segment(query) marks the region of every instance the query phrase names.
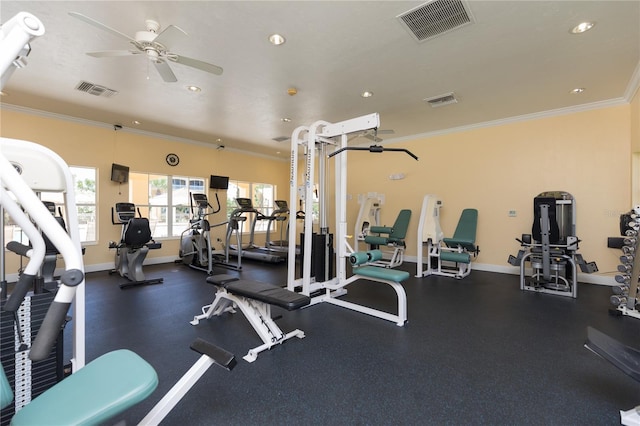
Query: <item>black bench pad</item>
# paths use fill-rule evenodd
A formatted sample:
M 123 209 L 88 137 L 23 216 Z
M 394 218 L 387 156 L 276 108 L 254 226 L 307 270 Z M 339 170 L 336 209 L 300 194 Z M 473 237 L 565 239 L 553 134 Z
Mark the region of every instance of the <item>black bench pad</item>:
M 309 297 L 274 285 L 262 282 L 246 280 L 238 280 L 224 284 L 224 288 L 230 293 L 281 307 L 291 311 L 307 305 L 311 302 Z
M 223 286 L 228 283 L 230 282 L 239 280 L 239 278 L 238 277 L 227 274 L 219 274 L 215 275 L 207 276 L 206 281 L 207 283 L 212 284 L 218 286 Z

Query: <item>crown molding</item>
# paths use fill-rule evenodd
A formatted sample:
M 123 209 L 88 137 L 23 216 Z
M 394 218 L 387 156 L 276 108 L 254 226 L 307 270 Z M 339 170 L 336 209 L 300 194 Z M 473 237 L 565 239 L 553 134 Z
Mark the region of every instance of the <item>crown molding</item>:
M 114 129 L 114 124 L 95 121 L 41 110 L 4 103 L 0 103 L 0 110 L 4 110 L 16 112 L 69 122 L 84 125 L 101 128 L 110 129 Z M 119 132 L 134 134 L 164 140 L 200 146 L 216 150 L 218 146 L 213 144 L 195 140 L 156 133 L 128 127 L 122 127 Z M 280 158 L 250 151 L 237 149 L 230 147 L 225 147 L 225 151 L 233 152 L 246 155 L 285 162 L 289 162 L 289 158 Z

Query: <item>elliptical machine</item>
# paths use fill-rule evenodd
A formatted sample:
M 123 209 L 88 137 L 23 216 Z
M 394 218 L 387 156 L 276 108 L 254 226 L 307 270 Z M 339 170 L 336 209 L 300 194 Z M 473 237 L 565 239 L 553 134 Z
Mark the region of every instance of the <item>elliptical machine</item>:
M 108 244 L 110 249 L 116 249 L 115 262 L 115 269 L 110 271 L 110 274 L 117 273 L 126 278 L 131 282 L 121 284 L 119 288 L 123 289 L 140 285 L 163 283 L 163 279 L 159 278 L 147 280 L 142 269 L 142 264 L 150 249 L 157 249 L 161 248 L 161 243 L 155 242 L 152 238 L 148 219 L 142 217 L 138 208 L 138 217 L 136 217 L 136 208 L 134 203 L 115 203 L 115 213 L 112 207 L 112 223 L 115 225 L 122 225 L 122 233 L 120 242 L 118 243 L 112 241 Z
M 217 192 L 215 195 L 216 201 L 216 208 L 209 204 L 206 194 L 190 193 L 190 209 L 192 218 L 189 221 L 190 226 L 181 234 L 181 240 L 179 254 L 180 259 L 176 260 L 177 264 L 181 262 L 192 268 L 204 271 L 209 275 L 213 275 L 213 250 L 210 233 L 211 228 L 227 224 L 227 221 L 211 225 L 206 216 L 218 213 L 221 209 Z

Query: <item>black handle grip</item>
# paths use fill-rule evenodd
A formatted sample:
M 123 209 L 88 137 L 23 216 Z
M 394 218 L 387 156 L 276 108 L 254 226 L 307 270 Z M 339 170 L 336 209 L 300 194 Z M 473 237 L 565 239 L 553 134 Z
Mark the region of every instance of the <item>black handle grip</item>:
M 47 358 L 57 338 L 59 333 L 66 321 L 67 311 L 72 303 L 61 303 L 54 300 L 50 306 L 45 317 L 35 340 L 32 345 L 29 356 L 32 361 L 39 361 Z
M 19 308 L 27 293 L 33 286 L 35 275 L 29 275 L 23 273 L 19 278 L 17 283 L 9 298 L 3 307 L 4 311 L 12 312 L 16 312 Z
M 191 349 L 203 355 L 209 356 L 215 363 L 231 371 L 236 365 L 235 355 L 211 343 L 200 338 L 198 338 L 190 345 Z
M 11 241 L 7 243 L 6 248 L 10 251 L 22 256 L 27 256 L 28 251 L 32 249 L 32 248 L 26 245 L 20 243 L 16 241 Z

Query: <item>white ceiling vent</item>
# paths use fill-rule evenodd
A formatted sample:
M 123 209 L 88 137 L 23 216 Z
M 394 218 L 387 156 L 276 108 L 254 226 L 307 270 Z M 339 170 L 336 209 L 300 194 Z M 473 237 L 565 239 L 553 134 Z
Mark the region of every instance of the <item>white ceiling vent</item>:
M 118 91 L 111 89 L 85 81 L 81 81 L 76 87 L 75 89 L 84 92 L 97 96 L 106 97 L 111 97 L 119 93 Z
M 437 96 L 423 99 L 426 102 L 434 108 L 457 103 L 458 101 L 455 96 L 454 92 L 450 92 L 445 94 Z
M 276 137 L 271 140 L 273 140 L 277 142 L 282 142 L 286 141 L 290 139 L 290 137 L 286 136 L 279 136 L 281 137 Z
M 465 1 L 459 0 L 432 0 L 397 16 L 399 20 L 417 42 L 422 42 L 428 40 L 453 30 L 467 25 L 473 22 L 472 16 Z

